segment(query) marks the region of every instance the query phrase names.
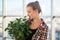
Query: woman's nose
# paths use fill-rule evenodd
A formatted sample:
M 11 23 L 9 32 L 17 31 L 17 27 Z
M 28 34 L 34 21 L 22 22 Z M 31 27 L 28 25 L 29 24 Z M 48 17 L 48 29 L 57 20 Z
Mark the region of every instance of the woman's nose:
M 29 12 L 28 15 L 29 16 L 30 16 Z
M 26 15 L 29 16 L 29 14 Z
M 32 14 L 28 14 L 29 18 L 31 15 Z

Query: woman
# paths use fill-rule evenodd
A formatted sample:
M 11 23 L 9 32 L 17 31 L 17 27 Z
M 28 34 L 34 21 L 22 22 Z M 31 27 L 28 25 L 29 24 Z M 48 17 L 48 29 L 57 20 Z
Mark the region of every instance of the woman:
M 34 1 L 36 2 L 32 2 L 27 5 L 27 13 L 29 14 L 27 14 L 29 17 L 29 19 L 34 19 L 31 21 L 31 25 L 29 27 L 32 32 L 29 37 L 28 36 L 26 40 L 47 40 L 47 34 L 48 28 L 46 24 L 44 23 L 43 19 L 39 17 L 39 13 L 41 12 L 41 9 L 38 1 Z

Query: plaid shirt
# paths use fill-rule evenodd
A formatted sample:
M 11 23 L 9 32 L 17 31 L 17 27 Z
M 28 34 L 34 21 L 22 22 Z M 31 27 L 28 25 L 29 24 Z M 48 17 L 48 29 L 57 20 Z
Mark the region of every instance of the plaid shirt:
M 47 40 L 47 37 L 48 27 L 43 20 L 44 19 L 40 19 L 42 20 L 42 22 L 39 26 L 37 30 L 33 36 L 32 35 L 32 40 Z

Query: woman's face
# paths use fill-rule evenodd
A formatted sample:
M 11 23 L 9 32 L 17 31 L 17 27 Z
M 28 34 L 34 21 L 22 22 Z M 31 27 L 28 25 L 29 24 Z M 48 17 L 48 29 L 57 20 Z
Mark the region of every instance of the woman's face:
M 36 13 L 37 11 L 32 9 L 31 5 L 30 7 L 29 5 L 27 8 L 27 15 L 28 15 L 30 19 L 34 19 L 36 17 Z

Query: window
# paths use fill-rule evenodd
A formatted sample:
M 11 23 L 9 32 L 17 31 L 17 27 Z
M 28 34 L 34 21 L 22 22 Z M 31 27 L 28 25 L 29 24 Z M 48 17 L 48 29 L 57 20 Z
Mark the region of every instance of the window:
M 42 14 L 41 12 L 42 16 L 51 16 L 51 0 L 38 0 L 40 4 L 42 12 Z
M 56 25 L 54 25 L 55 29 L 55 40 L 60 40 L 60 18 L 59 17 L 55 17 L 54 20 L 54 22 L 52 22 Z
M 60 31 L 56 31 L 55 35 L 56 33 L 56 40 L 60 40 Z
M 60 0 L 55 0 L 54 3 L 54 12 L 56 13 L 53 13 L 53 16 L 60 16 Z
M 29 2 L 33 2 L 37 0 L 28 0 L 28 4 Z
M 6 3 L 7 7 L 7 11 L 6 9 L 7 12 L 6 15 L 23 15 L 23 0 L 7 0 L 7 5 Z
M 56 31 L 60 31 L 60 18 L 55 18 L 56 27 Z
M 3 39 L 2 35 L 3 37 L 2 32 L 2 17 L 0 17 L 0 40 L 1 40 Z
M 2 0 L 0 0 L 0 15 L 2 15 Z
M 2 17 L 0 17 L 0 27 L 2 27 Z

